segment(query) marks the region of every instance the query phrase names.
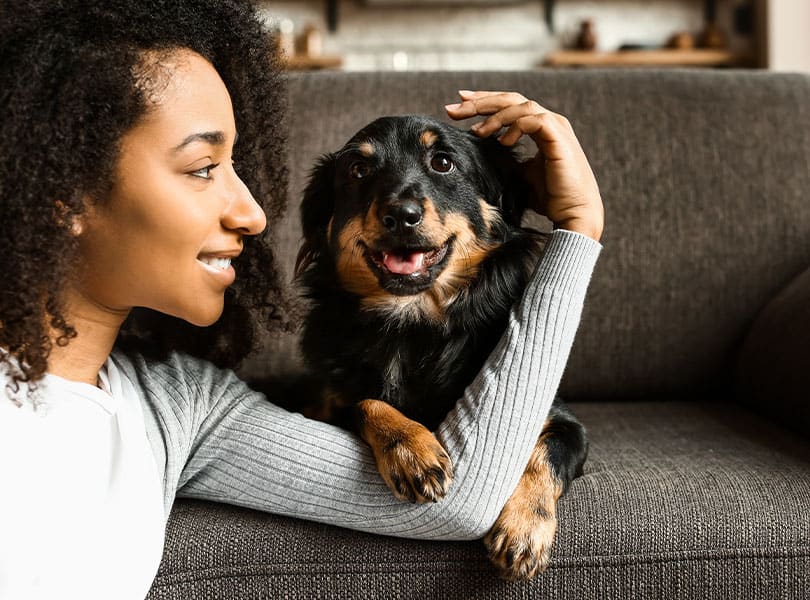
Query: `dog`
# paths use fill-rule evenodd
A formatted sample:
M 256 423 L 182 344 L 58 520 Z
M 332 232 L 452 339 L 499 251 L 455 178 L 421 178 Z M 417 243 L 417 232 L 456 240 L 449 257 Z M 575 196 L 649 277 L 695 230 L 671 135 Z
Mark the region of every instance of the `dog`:
M 426 116 L 381 117 L 357 132 L 341 150 L 320 158 L 313 169 L 301 205 L 303 241 L 296 263 L 296 273 L 311 304 L 301 334 L 301 351 L 317 390 L 295 408 L 308 416 L 355 430 L 372 448 L 380 474 L 397 498 L 414 502 L 439 501 L 452 481 L 452 463 L 432 432 L 469 386 L 504 332 L 512 305 L 518 300 L 541 253 L 546 236 L 521 226 L 521 218 L 534 196 L 515 153 L 492 138 L 484 139 Z M 557 397 L 520 482 L 484 541 L 491 559 L 506 580 L 529 579 L 546 568 L 556 528 L 556 504 L 575 477 L 581 475 L 589 447 L 584 427 Z

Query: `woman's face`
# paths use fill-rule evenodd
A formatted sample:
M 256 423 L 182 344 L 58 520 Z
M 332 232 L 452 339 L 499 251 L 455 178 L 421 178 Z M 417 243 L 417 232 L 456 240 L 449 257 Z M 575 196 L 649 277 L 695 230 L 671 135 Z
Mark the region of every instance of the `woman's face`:
M 170 76 L 152 97 L 155 104 L 139 124 L 123 136 L 112 192 L 103 202 L 91 203 L 83 221 L 79 238 L 81 266 L 77 283 L 81 297 L 97 306 L 116 311 L 126 311 L 137 306 L 150 308 L 202 326 L 213 324 L 222 313 L 225 291 L 237 276 L 229 262 L 241 252 L 244 236 L 260 234 L 266 224 L 265 215 L 233 168 L 232 151 L 237 135 L 229 92 L 211 64 L 191 51 L 180 51 L 161 62 Z

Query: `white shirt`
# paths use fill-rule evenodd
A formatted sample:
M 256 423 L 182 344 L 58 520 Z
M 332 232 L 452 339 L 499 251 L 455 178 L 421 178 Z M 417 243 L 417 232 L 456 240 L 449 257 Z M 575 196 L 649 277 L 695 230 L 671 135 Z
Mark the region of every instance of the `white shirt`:
M 141 404 L 133 385 L 109 358 L 99 375 L 99 388 L 47 374 L 39 384 L 33 398 L 15 395 L 23 404 L 20 408 L 11 401 L 6 386 L 9 377 L 0 367 L 0 597 L 4 600 L 67 599 L 143 599 L 151 586 L 162 555 L 166 521 L 163 501 L 164 491 L 146 433 Z

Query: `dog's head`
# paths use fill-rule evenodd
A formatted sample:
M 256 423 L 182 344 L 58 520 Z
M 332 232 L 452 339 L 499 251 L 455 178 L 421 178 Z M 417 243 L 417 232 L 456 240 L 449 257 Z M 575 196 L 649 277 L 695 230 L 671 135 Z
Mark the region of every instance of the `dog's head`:
M 313 170 L 301 208 L 304 241 L 295 269 L 299 275 L 313 262 L 333 265 L 341 288 L 360 297 L 364 308 L 437 316 L 477 275 L 481 263 L 519 229 L 521 217 L 531 194 L 512 151 L 493 139 L 484 140 L 427 116 L 382 117 L 360 130 L 340 151 L 322 157 Z

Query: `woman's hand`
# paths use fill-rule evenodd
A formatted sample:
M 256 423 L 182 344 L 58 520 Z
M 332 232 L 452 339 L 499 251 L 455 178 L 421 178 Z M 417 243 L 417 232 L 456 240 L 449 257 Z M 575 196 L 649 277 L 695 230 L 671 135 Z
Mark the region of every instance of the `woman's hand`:
M 568 120 L 564 116 L 554 113 L 517 93 L 482 91 L 459 91 L 462 103 L 445 106 L 449 116 L 454 119 L 464 119 L 479 115 L 488 115 L 487 119 L 473 126 L 472 131 L 480 137 L 488 137 L 505 127 L 509 128 L 498 138 L 505 146 L 513 146 L 524 134 L 529 135 L 538 147 L 536 156 L 525 163 L 525 175 L 537 192 L 538 204 L 534 209 L 551 220 L 555 227 L 578 232 L 599 241 L 604 225 L 604 210 L 596 180 L 585 155 Z

